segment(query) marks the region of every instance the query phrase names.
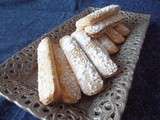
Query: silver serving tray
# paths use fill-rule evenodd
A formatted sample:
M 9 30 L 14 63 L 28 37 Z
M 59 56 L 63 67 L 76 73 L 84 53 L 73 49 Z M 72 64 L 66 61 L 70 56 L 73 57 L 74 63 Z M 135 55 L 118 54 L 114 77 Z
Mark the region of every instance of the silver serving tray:
M 95 96 L 90 97 L 84 96 L 82 98 L 77 104 L 69 105 L 61 103 L 49 105 L 50 106 L 45 106 L 38 101 L 37 84 L 37 62 L 36 58 L 37 58 L 36 52 L 37 46 L 41 38 L 48 36 L 52 39 L 57 40 L 63 36 L 69 34 L 75 30 L 75 21 L 93 11 L 97 8 L 88 8 L 87 10 L 83 11 L 78 15 L 75 16 L 67 21 L 66 22 L 32 43 L 8 59 L 0 65 L 0 92 L 2 96 L 13 102 L 22 108 L 33 114 L 35 116 L 41 119 L 48 120 L 93 120 L 91 119 L 98 120 L 119 120 L 124 110 L 129 90 L 132 83 L 134 70 L 138 59 L 148 25 L 149 23 L 150 15 L 134 13 L 130 12 L 121 12 L 126 16 L 125 23 L 129 26 L 132 31 L 126 42 L 122 45 L 119 53 L 113 58 L 118 65 L 121 71 L 113 78 L 110 78 L 112 84 L 110 88 L 105 90 L 101 93 Z

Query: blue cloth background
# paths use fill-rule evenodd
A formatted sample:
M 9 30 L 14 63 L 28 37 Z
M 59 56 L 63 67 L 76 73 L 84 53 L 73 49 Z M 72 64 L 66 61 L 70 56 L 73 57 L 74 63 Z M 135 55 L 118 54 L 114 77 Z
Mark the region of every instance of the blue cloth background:
M 130 92 L 126 108 L 122 118 L 122 120 L 160 120 L 160 66 L 160 16 L 160 0 L 97 0 L 0 0 L 0 63 L 10 56 L 30 43 L 38 37 L 47 32 L 75 14 L 89 6 L 93 6 L 100 7 L 110 4 L 119 4 L 122 8 L 124 10 L 139 12 L 144 13 L 148 13 L 152 15 L 150 24 L 140 57 L 140 59 L 137 65 L 134 77 L 132 88 Z M 27 112 L 18 107 L 14 104 L 8 101 L 2 97 L 0 97 L 0 120 L 38 120 Z

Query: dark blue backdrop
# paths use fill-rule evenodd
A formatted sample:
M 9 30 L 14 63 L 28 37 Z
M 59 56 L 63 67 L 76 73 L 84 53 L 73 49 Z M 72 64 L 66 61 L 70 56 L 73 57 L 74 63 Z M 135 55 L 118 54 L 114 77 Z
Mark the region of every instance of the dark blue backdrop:
M 74 15 L 78 12 L 90 6 L 94 6 L 101 7 L 110 4 L 118 4 L 125 10 L 152 14 L 150 25 L 147 34 L 140 57 L 135 73 L 132 87 L 124 114 L 122 118 L 124 120 L 160 120 L 160 57 L 160 0 L 97 0 L 0 0 L 0 63 L 17 51 L 21 49 L 43 34 L 67 19 Z M 8 101 L 2 97 L 0 97 L 0 120 L 35 120 L 37 119 L 14 104 Z

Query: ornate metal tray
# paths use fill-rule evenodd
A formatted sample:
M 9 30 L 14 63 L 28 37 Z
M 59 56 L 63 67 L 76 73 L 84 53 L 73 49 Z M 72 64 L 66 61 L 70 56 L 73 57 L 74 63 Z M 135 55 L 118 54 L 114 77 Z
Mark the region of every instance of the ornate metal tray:
M 125 23 L 129 26 L 132 31 L 126 42 L 121 47 L 121 51 L 113 58 L 120 68 L 121 70 L 115 77 L 110 79 L 111 83 L 111 87 L 105 90 L 101 93 L 95 96 L 89 97 L 83 96 L 79 103 L 71 105 L 67 105 L 62 103 L 60 104 L 54 104 L 47 106 L 45 106 L 39 102 L 37 92 L 37 74 L 36 49 L 39 42 L 40 38 L 11 57 L 0 65 L 0 92 L 2 96 L 13 102 L 22 108 L 28 111 L 34 115 L 41 119 L 48 120 L 109 120 L 119 120 L 124 110 L 127 98 L 128 93 L 131 85 L 134 71 L 137 61 L 139 57 L 140 50 L 142 46 L 146 31 L 149 23 L 150 15 L 127 12 L 121 11 L 126 16 Z M 75 30 L 75 26 L 74 25 L 76 20 L 95 10 L 97 8 L 89 8 L 79 14 L 80 15 L 75 16 L 67 21 L 66 22 L 50 32 L 44 35 L 42 38 L 46 36 L 50 37 L 52 39 L 57 40 L 64 35 L 69 34 Z

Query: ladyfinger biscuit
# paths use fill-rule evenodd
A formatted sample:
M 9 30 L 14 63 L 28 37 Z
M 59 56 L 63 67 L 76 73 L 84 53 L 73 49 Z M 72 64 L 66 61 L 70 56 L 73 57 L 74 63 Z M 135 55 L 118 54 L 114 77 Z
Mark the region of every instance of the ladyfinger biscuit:
M 80 19 L 76 22 L 76 28 L 79 30 L 81 30 L 86 26 L 95 24 L 97 22 L 107 18 L 113 15 L 115 15 L 119 12 L 120 8 L 118 5 L 110 5 L 108 6 L 107 6 L 101 9 L 97 10 L 94 12 L 93 12 L 86 16 Z
M 40 101 L 45 105 L 47 105 L 52 102 L 58 100 L 60 95 L 60 88 L 57 74 L 56 69 L 55 60 L 53 51 L 52 44 L 51 40 L 48 38 L 43 38 L 39 44 L 37 51 L 38 61 L 38 92 Z
M 118 24 L 114 27 L 116 31 L 120 33 L 120 34 L 124 36 L 128 36 L 130 32 L 129 28 L 128 28 L 122 23 L 120 23 Z
M 96 70 L 96 69 L 86 55 L 75 40 L 70 36 L 64 36 L 64 37 L 60 39 L 60 45 L 66 56 L 72 68 L 72 69 L 76 76 L 79 84 L 83 93 L 89 96 L 96 94 L 102 90 L 103 88 L 103 81 L 102 79 Z
M 107 27 L 105 31 L 107 35 L 114 43 L 118 44 L 122 44 L 125 40 L 125 38 L 113 28 L 110 26 L 111 27 Z
M 106 36 L 102 36 L 102 37 L 98 39 L 98 41 L 100 44 L 100 46 L 106 49 L 110 55 L 116 54 L 119 50 L 119 49 L 109 38 L 105 35 Z
M 109 17 L 111 18 L 105 19 L 102 21 L 100 21 L 96 23 L 93 25 L 86 26 L 84 29 L 85 31 L 86 32 L 91 35 L 91 34 L 95 34 L 101 31 L 108 26 L 112 24 L 122 20 L 124 17 L 121 13 L 117 13 L 119 14 Z
M 96 41 L 91 40 L 91 38 L 83 31 L 77 31 L 73 33 L 72 34 L 71 36 L 75 38 L 87 55 L 96 67 L 98 71 L 103 75 L 101 76 L 108 77 L 114 74 L 117 70 L 117 66 L 110 58 L 108 54 L 108 52 L 102 50 L 100 46 L 97 46 L 99 45 L 94 42 Z
M 59 77 L 59 81 L 61 89 L 61 101 L 63 101 L 65 103 L 75 103 L 81 98 L 81 94 L 80 87 L 76 78 L 76 77 L 73 72 L 63 52 L 59 45 L 59 43 L 55 40 L 53 43 L 53 45 L 55 57 L 56 64 L 58 76 Z
M 98 39 L 107 34 L 105 32 L 104 30 L 95 34 L 89 35 L 90 37 L 94 39 Z

